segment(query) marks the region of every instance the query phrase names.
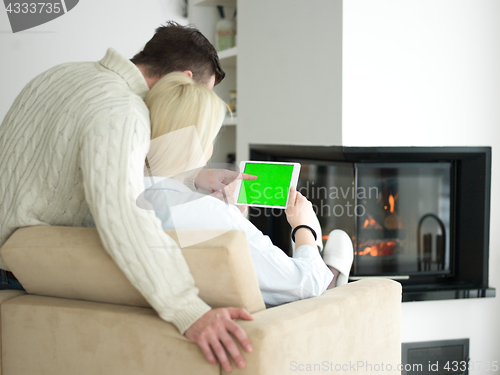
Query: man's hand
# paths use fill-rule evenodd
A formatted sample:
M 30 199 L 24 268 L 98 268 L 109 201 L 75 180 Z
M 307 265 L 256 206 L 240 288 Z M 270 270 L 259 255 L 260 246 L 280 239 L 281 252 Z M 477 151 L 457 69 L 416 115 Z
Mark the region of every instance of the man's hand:
M 245 331 L 231 319 L 235 319 L 254 320 L 245 308 L 214 308 L 206 313 L 185 331 L 184 335 L 200 347 L 208 362 L 215 365 L 220 362 L 225 371 L 231 371 L 232 367 L 226 353 L 226 349 L 239 368 L 244 368 L 246 364 L 242 355 L 238 347 L 231 336 L 230 333 L 236 338 L 247 352 L 251 352 L 253 349 L 252 345 Z

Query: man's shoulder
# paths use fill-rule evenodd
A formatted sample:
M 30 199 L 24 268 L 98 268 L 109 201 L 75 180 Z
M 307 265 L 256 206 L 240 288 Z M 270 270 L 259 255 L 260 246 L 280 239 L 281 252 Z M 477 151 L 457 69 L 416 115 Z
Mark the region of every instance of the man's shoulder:
M 52 82 L 56 81 L 60 78 L 65 78 L 63 79 L 71 78 L 71 81 L 75 81 L 79 79 L 80 74 L 85 75 L 94 70 L 96 70 L 97 64 L 96 62 L 88 62 L 67 62 L 56 65 L 46 70 L 33 78 L 31 82 L 49 79 Z
M 146 135 L 150 133 L 149 111 L 142 97 L 134 92 L 123 77 L 117 72 L 106 67 L 99 61 L 92 61 L 88 62 L 71 62 L 58 65 L 38 75 L 23 90 L 17 100 L 16 111 L 21 111 L 25 102 L 36 102 L 46 107 L 57 101 L 57 112 L 63 116 L 71 112 L 69 120 L 73 127 L 81 129 L 81 135 L 89 134 L 89 130 L 93 128 L 101 128 L 103 123 L 116 124 L 128 123 L 132 125 L 135 131 L 139 131 Z M 50 96 L 39 94 L 51 92 Z
M 47 88 L 51 87 L 62 96 L 69 91 L 74 98 L 79 97 L 86 99 L 86 103 L 98 103 L 105 104 L 107 99 L 116 102 L 131 102 L 140 105 L 143 100 L 131 90 L 126 81 L 116 73 L 105 68 L 97 62 L 70 62 L 57 65 L 40 74 L 32 79 L 24 89 L 30 91 L 37 90 L 39 88 Z

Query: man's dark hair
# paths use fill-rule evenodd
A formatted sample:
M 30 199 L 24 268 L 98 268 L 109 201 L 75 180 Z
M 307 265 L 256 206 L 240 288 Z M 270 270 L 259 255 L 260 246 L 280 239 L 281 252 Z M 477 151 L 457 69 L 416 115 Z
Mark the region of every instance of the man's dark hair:
M 167 24 L 156 29 L 156 33 L 152 38 L 145 46 L 143 50 L 134 56 L 131 60 L 135 65 L 143 65 L 145 68 L 145 73 L 150 77 L 160 78 L 171 72 L 188 70 L 192 71 L 194 81 L 203 83 L 207 82 L 212 75 L 215 75 L 215 84 L 218 84 L 224 78 L 225 74 L 220 65 L 217 53 L 213 46 L 200 31 L 193 27 L 183 26 L 170 20 Z

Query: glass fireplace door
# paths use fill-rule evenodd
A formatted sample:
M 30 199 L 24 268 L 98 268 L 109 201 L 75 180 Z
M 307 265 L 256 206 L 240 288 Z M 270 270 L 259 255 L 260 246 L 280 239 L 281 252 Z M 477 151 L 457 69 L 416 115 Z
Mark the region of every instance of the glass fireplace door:
M 452 198 L 451 184 L 452 172 L 452 164 L 447 162 L 437 163 L 354 163 L 356 191 L 356 205 L 354 245 L 355 257 L 352 276 L 387 275 L 429 275 L 450 274 L 450 241 Z

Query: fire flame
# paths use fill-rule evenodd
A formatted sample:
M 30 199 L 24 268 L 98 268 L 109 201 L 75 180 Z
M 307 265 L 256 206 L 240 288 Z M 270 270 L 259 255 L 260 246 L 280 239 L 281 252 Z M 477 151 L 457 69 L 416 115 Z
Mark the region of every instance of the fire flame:
M 367 247 L 362 251 L 357 253 L 356 255 L 360 255 L 360 256 L 369 254 L 369 255 L 373 256 L 377 256 L 378 254 L 378 250 L 376 246 L 372 246 L 374 247 Z
M 355 255 L 361 256 L 368 255 L 373 256 L 377 256 L 390 255 L 395 253 L 397 244 L 397 241 L 389 241 L 367 246 L 360 245 L 360 248 L 365 248 L 361 251 L 355 252 Z
M 375 228 L 379 225 L 378 224 L 373 218 L 370 214 L 368 214 L 368 218 L 366 219 L 365 220 L 363 227 L 364 228 Z
M 395 202 L 398 196 L 398 194 L 397 193 L 395 197 L 391 192 L 388 198 L 388 202 L 390 207 L 390 213 L 394 213 Z M 385 209 L 387 209 L 387 206 L 384 206 Z
M 393 196 L 391 193 L 388 200 L 389 201 L 390 209 L 390 213 L 394 213 L 394 205 L 395 201 Z

